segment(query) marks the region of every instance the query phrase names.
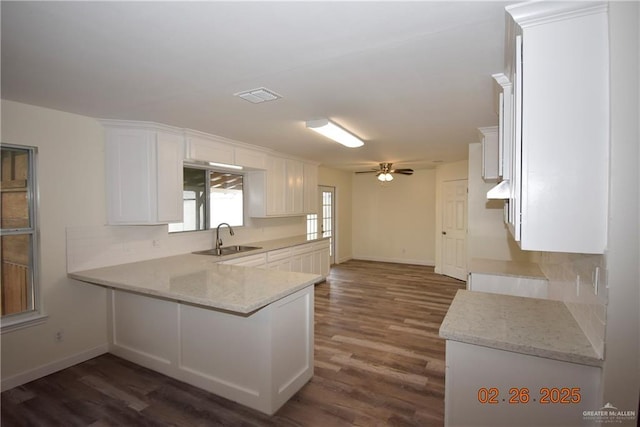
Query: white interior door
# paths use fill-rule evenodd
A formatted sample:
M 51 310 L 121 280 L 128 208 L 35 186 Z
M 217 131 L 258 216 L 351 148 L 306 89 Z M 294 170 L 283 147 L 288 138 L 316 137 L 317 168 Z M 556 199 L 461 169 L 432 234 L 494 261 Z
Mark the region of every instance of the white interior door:
M 319 186 L 319 195 L 320 199 L 318 204 L 320 211 L 321 221 L 319 221 L 320 235 L 324 237 L 330 237 L 330 263 L 331 265 L 335 264 L 335 241 L 334 237 L 335 223 L 335 187 Z
M 452 277 L 462 280 L 466 280 L 467 272 L 466 260 L 467 256 L 466 251 L 467 221 L 467 180 L 456 180 L 443 182 L 443 213 L 442 246 L 443 274 Z

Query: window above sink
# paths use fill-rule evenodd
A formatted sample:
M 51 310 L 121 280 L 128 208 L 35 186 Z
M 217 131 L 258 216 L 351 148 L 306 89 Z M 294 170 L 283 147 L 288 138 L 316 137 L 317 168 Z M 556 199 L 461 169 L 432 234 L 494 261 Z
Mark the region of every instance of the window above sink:
M 182 223 L 169 224 L 169 232 L 196 231 L 214 228 L 221 223 L 227 223 L 233 226 L 244 226 L 244 176 L 236 172 L 231 172 L 203 167 L 190 165 L 184 167 L 184 178 L 183 199 L 184 219 Z

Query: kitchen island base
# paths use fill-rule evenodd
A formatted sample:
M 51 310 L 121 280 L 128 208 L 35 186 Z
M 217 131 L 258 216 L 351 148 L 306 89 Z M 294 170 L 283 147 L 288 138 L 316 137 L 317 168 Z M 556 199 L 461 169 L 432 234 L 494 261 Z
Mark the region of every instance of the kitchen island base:
M 135 363 L 270 415 L 274 413 L 313 377 L 313 328 L 314 286 L 310 285 L 249 314 L 245 315 L 114 289 L 109 289 L 109 347 L 111 353 Z

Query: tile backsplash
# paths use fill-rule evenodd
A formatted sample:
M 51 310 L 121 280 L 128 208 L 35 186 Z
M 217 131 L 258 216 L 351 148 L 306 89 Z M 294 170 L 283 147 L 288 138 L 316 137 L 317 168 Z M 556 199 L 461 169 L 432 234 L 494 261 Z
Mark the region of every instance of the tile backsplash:
M 66 231 L 67 271 L 72 272 L 187 253 L 194 251 L 213 248 L 215 230 L 175 233 L 169 234 L 167 225 L 150 225 L 148 226 L 101 226 L 67 227 Z M 235 235 L 230 236 L 226 227 L 220 232 L 225 245 L 251 243 L 306 234 L 306 222 L 304 217 L 291 217 L 287 218 L 249 219 L 250 223 L 243 227 L 234 227 Z
M 573 254 L 563 253 L 550 253 L 545 252 L 536 254 L 540 267 L 549 280 L 548 289 L 548 298 L 564 302 L 601 358 L 604 354 L 604 347 L 607 299 L 606 274 L 606 260 L 604 255 Z M 595 287 L 597 281 L 597 294 Z

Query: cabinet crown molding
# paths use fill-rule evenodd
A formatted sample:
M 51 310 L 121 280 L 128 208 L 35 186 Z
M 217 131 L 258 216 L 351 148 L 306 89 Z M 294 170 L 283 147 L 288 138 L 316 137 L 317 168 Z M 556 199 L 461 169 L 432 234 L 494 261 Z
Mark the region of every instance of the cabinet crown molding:
M 181 128 L 155 122 L 113 119 L 96 119 L 106 128 L 137 129 L 151 131 L 158 131 L 181 135 L 186 138 L 193 137 L 197 137 L 213 141 L 231 145 L 237 148 L 243 148 L 251 150 L 263 152 L 268 155 L 300 161 L 318 166 L 321 164 L 315 161 L 280 152 L 275 151 L 269 148 L 251 144 L 196 130 L 185 128 Z
M 557 2 L 535 1 L 506 6 L 505 10 L 511 15 L 515 22 L 523 28 L 565 20 L 608 11 L 608 2 L 584 2 L 580 1 L 572 2 Z
M 106 128 L 135 129 L 153 131 L 159 131 L 182 135 L 183 131 L 182 129 L 167 125 L 154 122 L 146 121 L 114 120 L 116 119 L 99 119 L 97 120 Z

